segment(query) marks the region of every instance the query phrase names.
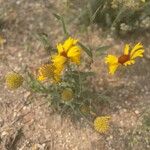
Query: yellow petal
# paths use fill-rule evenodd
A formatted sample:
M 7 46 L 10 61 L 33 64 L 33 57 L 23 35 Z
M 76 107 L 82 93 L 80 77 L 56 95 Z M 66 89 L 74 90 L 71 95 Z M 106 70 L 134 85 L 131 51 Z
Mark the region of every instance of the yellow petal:
M 128 44 L 126 44 L 124 50 L 124 55 L 128 55 L 129 53 L 130 45 Z
M 131 59 L 135 59 L 137 57 L 143 57 L 144 49 L 140 49 L 142 50 L 138 50 L 133 53 L 131 57 Z
M 57 44 L 58 55 L 59 54 L 60 54 L 64 51 L 63 46 L 62 44 Z
M 58 67 L 56 66 L 61 66 L 65 64 L 67 60 L 67 58 L 63 56 L 59 55 L 53 55 L 52 57 L 52 61 L 54 65 L 54 66 Z
M 80 55 L 79 55 L 75 57 L 70 57 L 71 61 L 74 62 L 74 63 L 79 65 L 80 63 Z
M 64 42 L 63 47 L 66 52 L 70 49 L 70 48 L 76 44 L 78 40 L 74 39 L 70 37 Z
M 122 65 L 126 66 L 131 65 L 135 63 L 135 60 L 130 60 L 126 62 Z
M 133 56 L 136 51 L 140 50 L 144 50 L 143 45 L 140 43 L 138 43 L 138 45 L 137 43 L 131 51 L 130 54 L 130 55 L 131 60 Z
M 105 63 L 108 64 L 114 64 L 118 63 L 118 58 L 114 55 L 109 55 L 105 57 Z
M 75 64 L 79 64 L 80 63 L 81 49 L 79 46 L 74 46 L 69 49 L 67 54 L 68 58 L 70 58 L 72 62 L 77 63 Z
M 111 65 L 113 64 L 109 64 L 108 69 L 109 67 L 109 74 L 113 75 L 116 71 L 119 66 L 119 64 L 117 63 L 115 64 Z

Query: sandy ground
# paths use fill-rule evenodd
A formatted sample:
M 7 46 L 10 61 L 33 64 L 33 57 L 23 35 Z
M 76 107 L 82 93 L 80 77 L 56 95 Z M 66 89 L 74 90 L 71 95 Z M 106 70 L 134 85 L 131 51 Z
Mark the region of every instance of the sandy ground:
M 63 33 L 59 23 L 51 13 L 56 12 L 63 13 L 64 15 L 68 15 L 66 5 L 66 3 L 59 0 L 51 0 L 47 1 L 39 0 L 35 1 L 27 0 L 0 0 L 0 13 L 3 19 L 2 24 L 0 21 L 0 34 L 6 38 L 6 44 L 0 48 L 0 56 L 1 60 L 0 67 L 0 134 L 0 150 L 129 150 L 146 150 L 150 149 L 150 140 L 149 129 L 143 121 L 145 117 L 149 117 L 150 113 L 149 109 L 150 97 L 150 48 L 148 39 L 150 38 L 150 34 L 148 33 L 144 36 L 139 35 L 135 41 L 132 37 L 123 40 L 113 38 L 109 35 L 107 35 L 100 29 L 94 25 L 84 31 L 75 23 L 76 21 L 74 16 L 66 20 L 73 19 L 68 23 L 68 27 L 71 32 L 71 34 L 80 39 L 83 43 L 88 44 L 94 49 L 100 45 L 112 45 L 112 49 L 104 53 L 119 53 L 126 42 L 133 43 L 140 41 L 144 44 L 146 50 L 144 58 L 140 60 L 128 70 L 118 73 L 112 77 L 108 75 L 106 67 L 103 61 L 104 55 L 100 56 L 96 53 L 92 68 L 97 74 L 96 78 L 91 82 L 99 89 L 106 92 L 106 96 L 109 96 L 109 102 L 103 106 L 98 106 L 99 114 L 108 115 L 112 115 L 111 127 L 109 132 L 104 135 L 96 132 L 94 130 L 84 119 L 76 123 L 72 122 L 70 116 L 63 118 L 58 114 L 53 112 L 49 106 L 43 95 L 32 93 L 23 88 L 13 91 L 8 90 L 4 83 L 4 77 L 7 72 L 12 71 L 2 62 L 7 62 L 11 68 L 22 73 L 27 65 L 30 70 L 35 71 L 40 65 L 48 60 L 49 56 L 43 47 L 40 41 L 36 37 L 37 33 L 47 33 L 50 41 L 54 45 L 63 39 Z M 78 2 L 74 2 L 77 6 L 81 4 Z M 75 10 L 71 15 L 77 15 Z

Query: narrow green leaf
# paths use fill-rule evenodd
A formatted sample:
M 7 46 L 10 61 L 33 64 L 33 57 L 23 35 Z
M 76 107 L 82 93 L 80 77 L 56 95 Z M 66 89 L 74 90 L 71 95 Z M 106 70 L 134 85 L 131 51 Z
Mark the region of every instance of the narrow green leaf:
M 92 50 L 89 48 L 88 48 L 80 42 L 77 43 L 81 46 L 81 47 L 87 54 L 90 58 L 93 58 Z
M 51 51 L 56 52 L 56 49 L 52 47 L 47 34 L 45 33 L 39 33 L 37 36 L 38 40 L 42 43 L 46 51 L 50 54 L 51 54 Z
M 67 38 L 69 35 L 69 34 L 67 30 L 65 22 L 63 17 L 55 13 L 52 14 L 55 16 L 59 21 L 60 19 L 63 29 L 63 31 Z
M 113 46 L 111 45 L 107 45 L 109 46 L 102 46 L 97 48 L 96 51 L 101 51 L 99 52 L 103 51 L 102 52 L 107 50 Z
M 51 13 L 55 16 L 53 17 L 56 17 L 56 19 L 61 20 L 61 16 L 55 13 Z
M 68 38 L 69 36 L 69 34 L 67 30 L 65 22 L 63 16 L 61 20 L 62 24 L 64 33 Z

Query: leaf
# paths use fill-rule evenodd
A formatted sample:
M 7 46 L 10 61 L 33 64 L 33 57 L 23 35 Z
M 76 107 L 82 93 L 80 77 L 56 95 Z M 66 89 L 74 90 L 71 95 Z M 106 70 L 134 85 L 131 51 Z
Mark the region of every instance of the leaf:
M 67 36 L 65 37 L 69 37 L 69 34 L 67 30 L 65 22 L 63 17 L 55 13 L 53 13 L 54 17 L 55 17 L 59 20 L 60 20 L 63 28 L 64 34 Z
M 87 54 L 90 58 L 93 58 L 92 50 L 89 48 L 88 48 L 80 42 L 77 43 L 81 46 L 81 47 Z
M 31 73 L 27 72 L 28 76 L 28 81 L 27 81 L 29 88 L 35 92 L 47 93 L 49 90 L 47 89 L 36 79 L 34 77 Z
M 61 16 L 55 13 L 52 13 L 54 16 L 55 17 L 59 20 L 61 20 Z
M 78 71 L 74 71 L 73 70 L 72 75 L 76 76 L 80 76 L 81 78 L 85 78 L 89 76 L 94 76 L 96 74 L 93 72 L 84 72 Z
M 51 51 L 56 52 L 56 49 L 51 46 L 48 36 L 46 33 L 40 33 L 36 36 L 38 36 L 38 38 L 40 41 L 44 46 L 45 50 L 49 53 L 51 53 Z
M 97 48 L 96 51 L 97 52 L 99 53 L 97 54 L 100 54 L 112 47 L 112 45 L 107 45 L 109 46 L 102 46 Z

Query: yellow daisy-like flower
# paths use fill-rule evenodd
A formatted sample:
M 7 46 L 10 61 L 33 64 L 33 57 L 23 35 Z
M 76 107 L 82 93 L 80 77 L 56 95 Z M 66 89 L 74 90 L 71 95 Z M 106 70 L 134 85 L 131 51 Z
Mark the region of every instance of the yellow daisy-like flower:
M 58 54 L 53 56 L 52 57 L 52 61 L 55 66 L 61 70 L 62 69 L 63 71 L 64 66 L 68 61 L 72 62 L 76 64 L 80 64 L 81 49 L 77 44 L 78 40 L 74 39 L 70 37 L 62 44 L 61 43 L 57 44 Z
M 53 81 L 58 82 L 60 79 L 60 71 L 57 69 L 56 68 L 53 64 L 45 64 L 39 68 L 38 73 L 38 79 L 39 81 L 50 80 L 52 79 Z
M 72 100 L 73 96 L 73 92 L 71 88 L 67 88 L 63 90 L 61 94 L 61 97 L 64 102 L 68 102 Z
M 109 55 L 106 57 L 105 58 L 105 63 L 108 64 L 109 69 L 109 73 L 113 75 L 117 69 L 120 65 L 126 66 L 131 65 L 135 63 L 135 58 L 139 57 L 143 57 L 144 49 L 142 44 L 140 43 L 136 44 L 132 49 L 130 49 L 130 45 L 128 44 L 125 45 L 124 52 L 120 57 L 116 57 L 115 55 Z
M 16 73 L 8 73 L 5 77 L 6 81 L 6 84 L 8 88 L 12 89 L 16 89 L 20 87 L 21 86 L 23 82 L 23 78 L 20 74 Z
M 104 133 L 108 131 L 109 127 L 109 122 L 111 117 L 109 116 L 104 116 L 100 117 L 97 117 L 94 121 L 94 126 L 95 130 L 101 133 Z

